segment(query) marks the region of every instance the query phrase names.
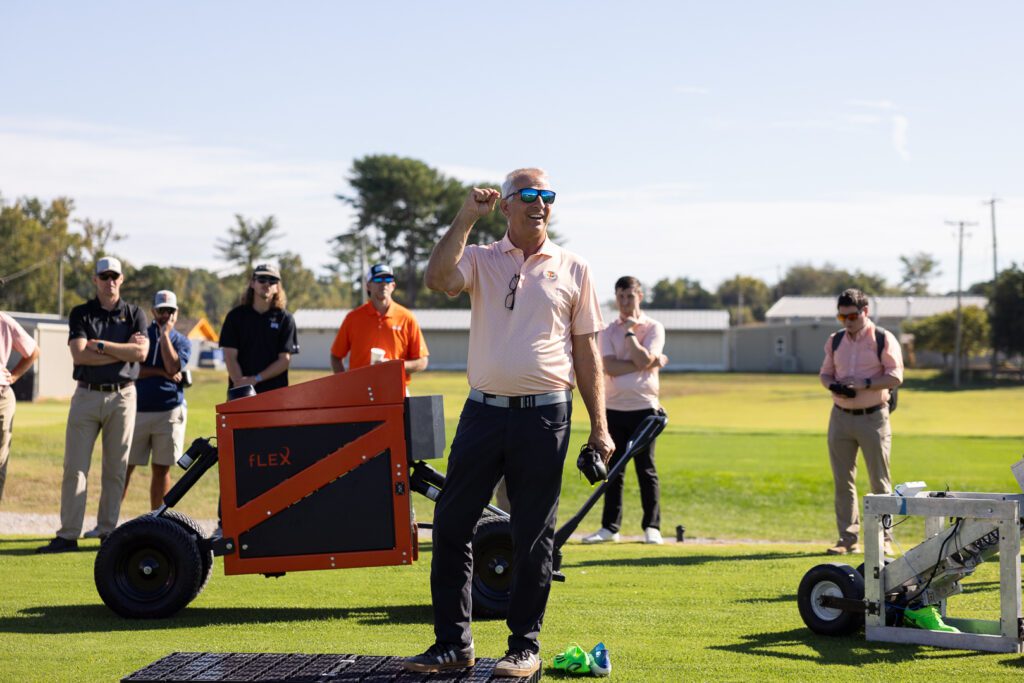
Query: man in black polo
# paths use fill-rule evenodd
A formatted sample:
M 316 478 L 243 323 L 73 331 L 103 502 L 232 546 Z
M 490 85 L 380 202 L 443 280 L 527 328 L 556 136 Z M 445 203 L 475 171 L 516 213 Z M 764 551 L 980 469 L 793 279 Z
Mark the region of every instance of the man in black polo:
M 117 526 L 136 414 L 136 396 L 134 382 L 149 348 L 146 316 L 140 308 L 120 299 L 120 289 L 123 279 L 121 263 L 115 258 L 103 257 L 97 263 L 93 280 L 97 288 L 97 297 L 74 308 L 69 317 L 69 346 L 74 363 L 74 377 L 79 384 L 72 398 L 67 422 L 63 480 L 61 494 L 61 527 L 54 538 L 37 552 L 54 553 L 78 550 L 77 539 L 82 531 L 87 499 L 87 481 L 95 439 L 102 431 L 102 476 L 97 528 L 101 541 Z
M 220 345 L 223 349 L 229 376 L 229 388 L 250 385 L 259 393 L 288 386 L 288 371 L 291 355 L 299 353 L 297 333 L 293 317 L 285 309 L 287 301 L 279 271 L 269 264 L 256 265 L 241 304 L 230 311 L 224 321 L 220 337 Z

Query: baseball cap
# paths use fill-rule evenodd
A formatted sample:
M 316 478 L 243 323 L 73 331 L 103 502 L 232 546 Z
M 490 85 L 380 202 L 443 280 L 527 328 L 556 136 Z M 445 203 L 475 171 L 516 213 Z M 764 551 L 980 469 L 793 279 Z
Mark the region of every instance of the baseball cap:
M 98 260 L 96 264 L 95 272 L 97 275 L 106 272 L 114 272 L 120 274 L 123 272 L 121 263 L 118 259 L 111 257 L 103 257 Z
M 394 273 L 392 269 L 389 265 L 382 263 L 378 263 L 370 267 L 365 278 L 367 282 L 371 281 L 374 277 L 381 276 L 389 276 L 394 277 Z
M 252 274 L 254 278 L 260 275 L 268 275 L 276 278 L 281 279 L 280 273 L 278 269 L 272 265 L 264 263 L 264 264 L 257 264 Z
M 155 294 L 153 307 L 154 309 L 165 308 L 172 308 L 176 310 L 178 309 L 176 296 L 174 292 L 167 290 L 161 290 Z

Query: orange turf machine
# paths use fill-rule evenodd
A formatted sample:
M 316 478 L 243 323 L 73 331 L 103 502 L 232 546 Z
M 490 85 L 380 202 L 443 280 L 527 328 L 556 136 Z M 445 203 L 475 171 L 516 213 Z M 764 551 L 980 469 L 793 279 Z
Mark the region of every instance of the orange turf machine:
M 101 598 L 117 613 L 131 617 L 162 617 L 175 613 L 198 595 L 211 575 L 214 555 L 223 555 L 226 575 L 258 573 L 276 577 L 291 571 L 409 564 L 418 558 L 417 530 L 410 499 L 413 489 L 435 500 L 445 478 L 422 461 L 442 457 L 445 438 L 441 396 L 406 397 L 403 362 L 391 361 L 224 403 L 216 407 L 216 447 L 204 438 L 194 441 L 182 463 L 187 469 L 157 510 L 120 525 L 102 546 L 96 560 L 95 579 Z M 209 538 L 193 519 L 172 509 L 204 473 L 219 463 L 221 527 Z

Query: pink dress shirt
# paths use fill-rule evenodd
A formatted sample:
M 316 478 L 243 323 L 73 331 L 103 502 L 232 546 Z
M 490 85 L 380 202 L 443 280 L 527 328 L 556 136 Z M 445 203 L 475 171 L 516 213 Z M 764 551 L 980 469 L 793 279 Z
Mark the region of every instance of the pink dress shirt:
M 902 383 L 904 367 L 900 345 L 892 333 L 885 331 L 886 343 L 879 361 L 875 337 L 876 325 L 868 318 L 864 326 L 854 339 L 847 331 L 833 357 L 831 335 L 825 345 L 825 357 L 820 371 L 820 375 L 830 375 L 840 382 L 873 378 L 884 374 L 899 379 Z M 889 397 L 889 389 L 858 389 L 855 398 L 849 398 L 833 395 L 834 403 L 843 409 L 858 409 L 873 407 L 887 402 Z
M 604 377 L 606 407 L 611 410 L 630 411 L 659 408 L 659 369 L 657 367 L 614 376 L 606 373 Z M 599 335 L 601 357 L 613 357 L 619 360 L 631 362 L 627 349 L 626 331 L 623 319 L 619 317 L 608 325 Z M 639 319 L 632 329 L 636 336 L 637 342 L 651 353 L 659 357 L 663 353 L 665 338 L 664 328 L 662 324 L 648 317 L 641 311 Z
M 17 351 L 23 357 L 27 357 L 34 353 L 37 345 L 33 337 L 28 334 L 11 316 L 6 313 L 0 312 L 0 364 L 6 367 L 11 355 L 12 349 Z M 9 386 L 9 382 L 0 374 L 0 386 Z

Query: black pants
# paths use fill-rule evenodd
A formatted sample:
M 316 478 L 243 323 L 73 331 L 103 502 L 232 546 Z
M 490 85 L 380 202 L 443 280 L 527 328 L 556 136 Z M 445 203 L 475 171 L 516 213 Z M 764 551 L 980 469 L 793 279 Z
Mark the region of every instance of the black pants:
M 642 528 L 654 527 L 660 529 L 660 492 L 659 481 L 655 466 L 654 442 L 649 447 L 636 453 L 633 458 L 639 485 L 643 510 Z M 625 452 L 627 443 L 636 429 L 647 416 L 658 414 L 654 408 L 634 411 L 623 411 L 607 410 L 606 414 L 610 433 L 615 445 L 615 451 L 608 467 L 614 466 Z M 602 527 L 617 533 L 621 526 L 623 503 L 624 471 L 609 481 L 605 495 L 602 519 Z
M 504 476 L 515 515 L 510 519 L 513 539 L 513 566 L 507 624 L 510 630 L 508 648 L 539 650 L 538 638 L 550 590 L 555 523 L 564 461 L 570 429 L 571 403 L 524 409 L 499 408 L 467 400 L 451 448 L 445 484 L 435 509 L 431 582 L 436 641 L 464 646 L 472 642 L 471 627 L 473 558 L 470 542 L 476 524 L 500 477 Z

